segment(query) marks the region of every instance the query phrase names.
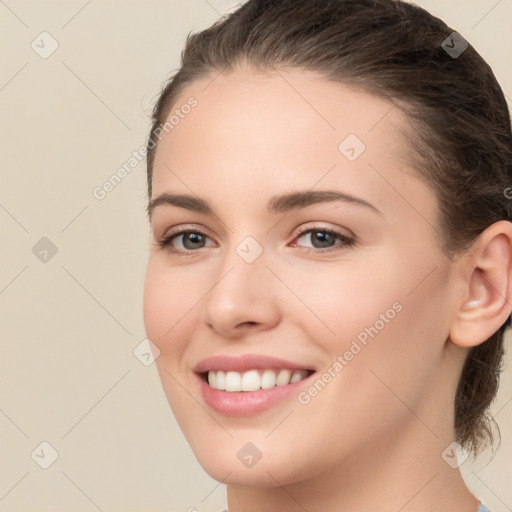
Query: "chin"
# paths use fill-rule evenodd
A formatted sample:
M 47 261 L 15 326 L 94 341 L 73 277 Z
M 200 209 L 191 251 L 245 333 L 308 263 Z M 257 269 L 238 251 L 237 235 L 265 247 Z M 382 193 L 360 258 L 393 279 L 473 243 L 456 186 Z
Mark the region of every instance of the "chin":
M 255 487 L 276 487 L 280 484 L 290 484 L 289 480 L 284 482 L 278 467 L 269 469 L 261 461 L 255 466 L 251 468 L 243 467 L 239 462 L 235 464 L 224 462 L 221 463 L 217 460 L 208 459 L 210 460 L 199 460 L 199 462 L 208 475 L 214 479 L 224 484 Z
M 260 487 L 276 487 L 280 485 L 285 485 L 297 482 L 304 478 L 297 474 L 298 465 L 290 466 L 289 461 L 295 459 L 292 453 L 287 454 L 276 453 L 275 447 L 267 446 L 260 459 L 256 460 L 257 455 L 254 448 L 244 442 L 232 439 L 228 443 L 215 447 L 214 443 L 198 446 L 190 445 L 199 463 L 206 472 L 214 479 L 225 484 Z M 267 456 L 266 453 L 272 453 L 272 456 Z M 251 452 L 254 457 L 251 461 Z

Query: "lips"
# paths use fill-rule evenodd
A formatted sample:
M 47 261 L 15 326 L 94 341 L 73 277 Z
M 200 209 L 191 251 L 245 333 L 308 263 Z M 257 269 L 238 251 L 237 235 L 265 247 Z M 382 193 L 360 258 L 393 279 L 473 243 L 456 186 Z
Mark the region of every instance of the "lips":
M 198 383 L 202 397 L 209 406 L 218 412 L 228 416 L 248 416 L 268 409 L 299 392 L 305 381 L 309 381 L 316 370 L 304 364 L 262 355 L 253 355 L 247 354 L 238 357 L 219 355 L 208 358 L 200 362 L 194 369 L 198 379 Z

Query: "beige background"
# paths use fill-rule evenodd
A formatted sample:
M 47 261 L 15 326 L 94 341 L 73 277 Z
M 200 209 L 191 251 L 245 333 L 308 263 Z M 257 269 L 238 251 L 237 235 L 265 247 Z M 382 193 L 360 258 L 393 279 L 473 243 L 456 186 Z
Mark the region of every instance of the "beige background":
M 145 161 L 140 162 L 103 200 L 94 199 L 92 190 L 105 182 L 144 143 L 149 125 L 148 116 L 163 79 L 176 67 L 186 34 L 206 27 L 238 2 L 218 0 L 157 1 L 83 0 L 56 1 L 0 0 L 0 142 L 2 151 L 0 201 L 1 256 L 0 277 L 0 505 L 1 511 L 123 511 L 168 512 L 183 511 L 218 512 L 225 501 L 225 488 L 205 474 L 193 456 L 168 407 L 154 364 L 146 367 L 133 353 L 145 336 L 142 315 L 142 290 L 149 232 L 145 214 Z M 511 39 L 512 0 L 422 0 L 417 3 L 440 16 L 466 37 L 490 63 L 509 98 L 512 94 Z M 512 376 L 509 356 L 495 410 L 502 433 L 502 444 L 496 455 L 462 467 L 470 488 L 496 512 L 512 511 Z M 58 250 L 43 263 L 31 250 L 45 236 Z M 51 36 L 39 36 L 46 30 L 58 44 L 57 50 L 45 60 L 31 47 L 32 41 L 39 52 L 51 50 Z M 51 449 L 39 444 L 46 440 L 58 453 L 58 459 L 45 470 L 38 465 L 50 461 Z M 37 256 L 45 257 L 44 240 Z

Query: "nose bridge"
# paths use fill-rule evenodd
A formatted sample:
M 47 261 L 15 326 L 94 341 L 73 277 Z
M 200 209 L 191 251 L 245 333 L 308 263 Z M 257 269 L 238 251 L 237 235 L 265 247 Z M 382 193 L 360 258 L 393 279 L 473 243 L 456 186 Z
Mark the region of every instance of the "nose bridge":
M 263 294 L 263 283 L 269 278 L 264 274 L 271 274 L 266 267 L 267 258 L 262 246 L 253 236 L 247 236 L 239 243 L 229 248 L 219 264 L 218 274 L 209 296 L 215 299 L 219 304 L 223 303 L 227 306 L 239 305 L 253 303 L 270 294 Z
M 222 258 L 215 280 L 203 302 L 201 316 L 203 321 L 226 336 L 233 333 L 236 328 L 242 324 L 257 324 L 261 326 L 274 324 L 279 316 L 278 303 L 275 299 L 275 287 L 271 283 L 273 276 L 267 267 L 267 255 L 262 245 L 252 236 L 247 236 L 239 243 L 231 247 Z
M 258 242 L 253 236 L 247 235 L 238 243 L 233 243 L 226 252 L 219 264 L 219 271 L 216 288 L 220 289 L 224 287 L 235 290 L 240 288 L 242 292 L 247 291 L 247 296 L 253 296 L 258 297 L 263 289 L 261 285 L 268 277 L 266 274 L 270 274 L 266 266 L 268 259 L 268 253 L 264 249 L 262 243 Z

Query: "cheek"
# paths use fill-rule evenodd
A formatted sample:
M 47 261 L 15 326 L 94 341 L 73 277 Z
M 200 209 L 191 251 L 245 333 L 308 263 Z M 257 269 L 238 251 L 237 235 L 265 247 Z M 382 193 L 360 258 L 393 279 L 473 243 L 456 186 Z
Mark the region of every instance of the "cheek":
M 413 401 L 439 363 L 445 339 L 442 305 L 446 287 L 447 277 L 440 268 L 425 280 L 434 266 L 428 258 L 423 261 L 416 261 L 416 265 L 395 258 L 391 259 L 382 255 L 367 265 L 341 264 L 323 270 L 303 272 L 301 279 L 296 279 L 294 291 L 308 306 L 309 311 L 303 308 L 301 315 L 295 314 L 293 321 L 300 326 L 305 338 L 322 349 L 326 356 L 326 363 L 332 365 L 342 356 L 343 371 L 336 367 L 345 375 L 331 388 L 353 389 L 353 398 L 369 386 L 374 395 L 382 395 L 381 405 L 394 398 L 383 383 L 379 382 L 376 375 L 382 376 L 387 384 L 401 390 Z M 367 403 L 367 397 L 361 396 L 354 403 Z
M 155 362 L 163 388 L 169 404 L 179 425 L 187 433 L 191 427 L 188 423 L 190 410 L 192 404 L 189 393 L 182 387 L 187 377 L 183 372 L 183 357 L 186 351 L 187 343 L 187 334 L 191 332 L 195 321 L 193 305 L 197 303 L 200 297 L 200 291 L 194 292 L 195 288 L 186 283 L 185 279 L 179 271 L 172 271 L 163 263 L 156 258 L 150 256 L 147 267 L 144 285 L 143 314 L 146 333 L 148 338 L 159 348 L 160 353 Z
M 162 340 L 167 330 L 171 327 L 172 318 L 170 318 L 174 310 L 170 294 L 166 293 L 165 287 L 161 283 L 151 272 L 148 267 L 144 288 L 143 309 L 144 324 L 147 336 L 162 350 Z
M 158 345 L 162 351 L 171 341 L 182 328 L 182 319 L 186 319 L 190 314 L 194 305 L 200 299 L 200 292 L 188 281 L 177 271 L 172 272 L 155 257 L 150 256 L 147 267 L 144 285 L 143 306 L 144 323 L 148 337 Z
M 302 323 L 302 328 L 306 330 L 306 336 L 312 341 L 321 345 L 330 353 L 337 353 L 350 345 L 350 341 L 358 336 L 364 340 L 366 329 L 375 325 L 379 331 L 400 315 L 397 311 L 404 299 L 403 287 L 399 281 L 390 277 L 394 272 L 388 267 L 385 271 L 373 261 L 366 265 L 352 261 L 348 262 L 335 262 L 322 268 L 318 262 L 316 267 L 304 268 L 300 276 L 293 283 L 293 292 L 300 301 L 290 296 L 290 301 L 298 304 L 294 320 Z
M 355 415 L 359 415 L 362 421 L 370 406 L 381 422 L 381 426 L 393 424 L 409 414 L 403 403 L 415 410 L 428 392 L 429 383 L 440 367 L 446 338 L 446 328 L 442 306 L 446 290 L 447 277 L 442 271 L 421 282 L 428 273 L 419 265 L 404 274 L 395 269 L 388 278 L 383 274 L 380 281 L 360 282 L 359 294 L 354 296 L 353 300 L 345 303 L 345 311 L 336 324 L 339 343 L 336 349 L 332 343 L 330 351 L 332 355 L 343 355 L 346 362 L 343 372 L 343 379 L 337 379 L 340 395 L 349 398 L 346 391 L 350 390 L 350 402 Z M 372 430 L 374 426 L 368 424 L 368 429 Z

